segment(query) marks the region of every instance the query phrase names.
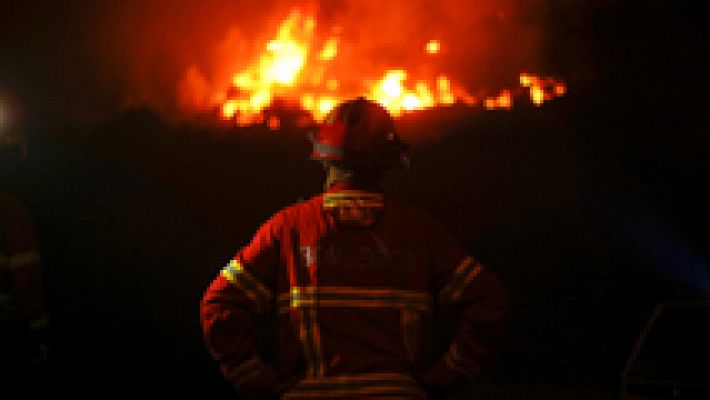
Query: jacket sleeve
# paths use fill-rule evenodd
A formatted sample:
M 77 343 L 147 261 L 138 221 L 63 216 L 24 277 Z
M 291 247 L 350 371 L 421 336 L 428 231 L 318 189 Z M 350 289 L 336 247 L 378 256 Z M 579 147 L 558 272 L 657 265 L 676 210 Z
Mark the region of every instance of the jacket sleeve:
M 27 356 L 29 361 L 39 363 L 46 361 L 49 342 L 49 315 L 46 305 L 44 283 L 44 275 L 36 239 L 33 221 L 29 212 L 23 203 L 10 203 L 10 212 L 7 221 L 7 237 L 5 245 L 5 255 L 0 247 L 0 264 L 4 263 L 9 272 L 11 280 L 11 293 L 18 306 L 23 323 L 27 330 Z
M 18 203 L 13 209 L 8 220 L 8 230 L 6 262 L 6 267 L 12 275 L 12 287 L 13 295 L 21 307 L 22 316 L 29 325 L 47 318 L 45 304 L 42 269 L 34 229 L 34 225 L 28 210 Z
M 275 269 L 279 261 L 279 231 L 278 222 L 273 218 L 260 227 L 250 243 L 238 251 L 236 255 L 224 266 L 205 292 L 201 301 L 200 314 L 204 340 L 211 355 L 219 364 L 221 372 L 237 391 L 248 397 L 264 395 L 272 388 L 276 380 L 276 375 L 273 368 L 263 363 L 256 349 L 251 319 L 253 315 L 267 311 L 273 307 L 274 301 L 273 291 L 275 276 Z
M 442 357 L 438 359 L 423 377 L 424 383 L 437 391 L 448 392 L 458 387 L 476 374 L 498 340 L 507 317 L 509 306 L 509 298 L 506 291 L 493 271 L 483 265 L 455 242 L 451 236 L 439 225 L 435 223 L 429 230 L 429 253 L 432 269 L 433 287 L 437 300 L 443 305 L 456 307 L 461 312 L 457 328 L 448 349 Z

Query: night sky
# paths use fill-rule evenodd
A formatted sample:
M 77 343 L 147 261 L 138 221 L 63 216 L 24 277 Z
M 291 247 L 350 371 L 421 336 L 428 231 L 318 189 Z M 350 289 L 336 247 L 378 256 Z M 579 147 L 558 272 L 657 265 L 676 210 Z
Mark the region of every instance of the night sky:
M 709 141 L 706 19 L 696 6 L 680 1 L 536 1 L 516 3 L 540 29 L 535 65 L 568 81 L 568 94 L 539 108 L 522 103 L 510 111 L 487 111 L 460 106 L 416 112 L 397 121 L 402 137 L 412 138 L 414 166 L 410 171 L 394 171 L 386 181 L 389 192 L 435 215 L 463 245 L 496 271 L 508 288 L 515 306 L 503 345 L 490 368 L 464 393 L 481 399 L 566 398 L 612 399 L 617 393 L 620 373 L 642 326 L 657 304 L 668 300 L 709 298 L 710 282 L 707 194 Z M 320 191 L 323 177 L 318 165 L 309 161 L 305 129 L 292 126 L 273 132 L 260 126 L 236 128 L 175 119 L 175 87 L 190 60 L 202 57 L 200 43 L 219 41 L 231 22 L 228 13 L 203 10 L 227 6 L 247 32 L 288 2 L 266 1 L 259 7 L 211 0 L 194 9 L 189 2 L 99 2 L 77 1 L 5 2 L 0 5 L 0 103 L 17 117 L 0 129 L 20 129 L 30 135 L 29 158 L 20 166 L 4 161 L 0 183 L 26 201 L 35 219 L 44 265 L 53 326 L 52 376 L 45 385 L 56 393 L 90 394 L 101 399 L 129 395 L 199 393 L 204 397 L 233 398 L 202 345 L 198 321 L 199 297 L 220 268 L 266 218 L 284 206 Z M 339 10 L 332 2 L 323 2 L 323 10 Z M 512 43 L 522 49 L 527 41 Z

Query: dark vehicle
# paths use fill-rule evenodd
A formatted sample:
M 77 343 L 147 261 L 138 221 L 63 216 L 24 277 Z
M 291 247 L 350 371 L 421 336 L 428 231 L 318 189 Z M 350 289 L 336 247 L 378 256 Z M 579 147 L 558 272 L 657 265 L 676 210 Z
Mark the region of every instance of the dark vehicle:
M 657 306 L 642 331 L 622 373 L 620 400 L 671 399 L 710 399 L 710 301 L 679 301 L 663 303 Z

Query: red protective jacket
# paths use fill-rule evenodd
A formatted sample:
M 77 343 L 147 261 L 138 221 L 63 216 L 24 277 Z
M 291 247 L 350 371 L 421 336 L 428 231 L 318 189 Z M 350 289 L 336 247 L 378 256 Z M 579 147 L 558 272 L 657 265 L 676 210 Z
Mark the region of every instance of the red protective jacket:
M 426 398 L 424 388 L 450 389 L 475 374 L 506 314 L 508 303 L 506 294 L 496 277 L 463 249 L 428 215 L 383 194 L 354 190 L 341 186 L 282 210 L 261 226 L 250 243 L 237 252 L 205 292 L 201 305 L 202 326 L 207 346 L 220 365 L 223 374 L 245 397 L 262 395 L 274 389 L 285 399 L 334 398 L 344 399 L 383 398 Z M 458 330 L 447 352 L 431 366 L 428 362 L 431 313 L 434 302 L 462 307 Z M 278 361 L 268 366 L 257 353 L 249 317 L 261 312 L 275 312 L 278 319 Z
M 17 199 L 0 191 L 0 320 L 21 319 L 32 327 L 43 327 L 47 322 L 47 318 L 43 293 L 42 274 L 32 220 L 25 206 Z

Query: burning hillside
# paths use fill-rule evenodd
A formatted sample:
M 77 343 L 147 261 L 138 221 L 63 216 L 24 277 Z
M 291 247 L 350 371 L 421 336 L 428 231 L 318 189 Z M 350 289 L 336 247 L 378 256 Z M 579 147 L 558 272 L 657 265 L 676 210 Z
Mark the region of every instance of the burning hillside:
M 336 7 L 330 2 L 311 3 L 303 7 L 291 7 L 277 15 L 273 24 L 265 23 L 261 32 L 230 31 L 220 47 L 230 62 L 215 61 L 219 66 L 190 66 L 183 75 L 179 87 L 181 107 L 185 113 L 212 112 L 218 118 L 241 126 L 264 123 L 274 130 L 281 126 L 278 117 L 263 112 L 277 102 L 288 108 L 306 111 L 300 122 L 320 121 L 338 102 L 363 95 L 380 103 L 394 115 L 440 106 L 458 104 L 489 109 L 510 109 L 519 101 L 527 101 L 537 106 L 565 94 L 567 87 L 561 79 L 530 72 L 537 67 L 535 52 L 535 28 L 519 29 L 520 20 L 526 18 L 525 11 L 533 9 L 503 2 L 496 9 L 477 1 L 476 8 L 467 2 L 445 1 L 439 11 L 430 5 L 402 3 L 380 5 L 370 1 L 347 1 Z M 501 43 L 499 50 L 489 43 L 483 44 L 474 42 L 495 41 L 501 34 L 511 41 Z M 458 10 L 465 15 L 447 19 Z M 471 19 L 468 25 L 460 21 L 467 16 Z M 490 32 L 505 28 L 511 32 Z M 461 32 L 478 36 L 462 37 Z M 258 37 L 264 40 L 249 40 Z

